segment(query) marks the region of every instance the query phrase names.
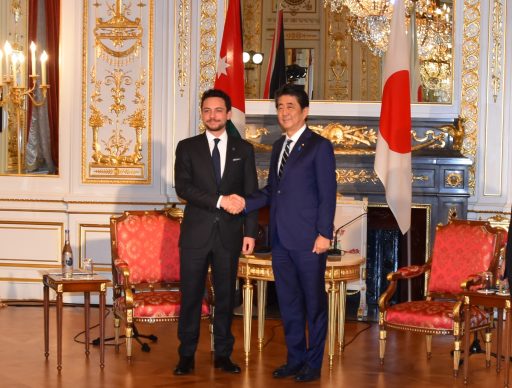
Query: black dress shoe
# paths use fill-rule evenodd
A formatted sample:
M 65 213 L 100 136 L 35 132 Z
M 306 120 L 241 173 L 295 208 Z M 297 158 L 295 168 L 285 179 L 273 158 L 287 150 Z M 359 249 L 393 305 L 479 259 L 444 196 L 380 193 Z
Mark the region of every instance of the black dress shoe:
M 231 361 L 229 357 L 215 357 L 214 362 L 214 367 L 218 369 L 220 369 L 226 372 L 231 373 L 237 374 L 241 372 L 241 368 L 236 364 Z
M 183 356 L 185 357 L 180 357 L 179 361 L 175 369 L 174 370 L 174 375 L 186 375 L 191 373 L 191 372 L 194 368 L 194 357 L 189 357 Z
M 313 368 L 307 365 L 306 365 L 296 374 L 295 379 L 296 382 L 308 382 L 312 381 L 317 380 L 320 378 L 320 373 L 321 369 Z
M 301 364 L 294 366 L 288 364 L 284 364 L 273 371 L 272 376 L 275 378 L 283 378 L 287 377 L 294 376 L 301 370 L 302 366 Z

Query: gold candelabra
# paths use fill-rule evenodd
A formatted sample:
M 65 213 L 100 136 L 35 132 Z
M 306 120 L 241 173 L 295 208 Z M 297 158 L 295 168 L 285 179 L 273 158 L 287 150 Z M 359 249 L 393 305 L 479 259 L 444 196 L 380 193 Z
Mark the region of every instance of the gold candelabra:
M 15 86 L 11 78 L 4 80 L 0 93 L 0 107 L 6 107 L 9 115 L 13 115 L 16 127 L 17 139 L 17 173 L 21 174 L 23 170 L 25 136 L 25 132 L 22 118 L 27 109 L 27 97 L 32 102 L 33 106 L 39 107 L 43 105 L 46 99 L 48 84 L 43 84 L 39 86 L 42 93 L 42 98 L 38 100 L 35 94 L 37 83 L 38 75 L 29 75 L 32 85 L 31 87 Z
M 9 41 L 4 44 L 4 51 L 0 50 L 0 107 L 5 107 L 9 117 L 8 124 L 9 133 L 13 126 L 16 133 L 16 157 L 17 173 L 22 174 L 24 167 L 24 158 L 26 131 L 25 118 L 29 99 L 34 107 L 41 107 L 45 102 L 49 86 L 46 82 L 46 63 L 48 56 L 44 50 L 41 56 L 41 83 L 38 88 L 42 91 L 40 99 L 36 94 L 39 76 L 36 72 L 36 56 L 35 58 L 36 47 L 33 41 L 30 46 L 32 71 L 28 78 L 29 79 L 28 86 L 26 86 L 26 70 L 25 57 L 23 51 L 13 51 Z M 3 58 L 5 52 L 6 74 L 3 74 Z

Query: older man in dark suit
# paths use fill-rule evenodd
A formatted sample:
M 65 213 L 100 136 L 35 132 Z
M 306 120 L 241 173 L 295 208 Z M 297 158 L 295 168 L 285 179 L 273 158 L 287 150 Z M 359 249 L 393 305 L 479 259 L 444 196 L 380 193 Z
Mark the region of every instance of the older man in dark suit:
M 270 232 L 272 248 L 272 263 L 280 311 L 283 322 L 288 353 L 286 364 L 273 371 L 274 378 L 294 377 L 299 382 L 317 380 L 320 376 L 327 330 L 327 300 L 325 289 L 326 252 L 333 234 L 333 225 L 336 203 L 336 191 L 335 160 L 332 144 L 326 139 L 311 131 L 305 123 L 309 110 L 309 98 L 300 86 L 285 85 L 275 93 L 278 122 L 286 134 L 274 143 L 271 156 L 268 184 L 265 188 L 246 198 L 246 212 L 270 204 Z M 306 320 L 309 334 L 306 341 Z
M 178 331 L 180 360 L 174 371 L 176 375 L 189 374 L 194 368 L 194 358 L 199 336 L 201 301 L 205 291 L 204 286 L 209 264 L 212 270 L 215 299 L 214 331 L 215 353 L 214 366 L 230 373 L 239 373 L 241 368 L 230 360 L 234 342 L 231 327 L 239 252 L 251 253 L 254 247 L 257 230 L 257 212 L 235 215 L 227 212 L 235 213 L 237 205 L 230 194 L 249 195 L 258 188 L 253 146 L 240 138 L 228 136 L 225 125 L 231 116 L 231 101 L 228 95 L 219 90 L 211 89 L 204 93 L 201 100 L 201 117 L 206 129 L 205 133 L 180 141 L 176 150 L 175 173 L 176 193 L 187 202 L 180 234 L 180 267 L 182 299 Z

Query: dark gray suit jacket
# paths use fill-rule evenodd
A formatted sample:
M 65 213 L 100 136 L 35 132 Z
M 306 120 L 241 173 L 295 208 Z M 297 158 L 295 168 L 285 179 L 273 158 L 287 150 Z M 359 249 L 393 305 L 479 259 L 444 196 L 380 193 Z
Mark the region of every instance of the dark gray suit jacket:
M 245 197 L 254 192 L 258 187 L 253 146 L 242 139 L 228 136 L 225 167 L 220 186 L 216 184 L 211 154 L 208 145 L 206 133 L 179 141 L 176 151 L 175 174 L 176 193 L 187 202 L 181 229 L 180 242 L 180 248 L 203 248 L 207 243 L 216 223 L 218 223 L 221 239 L 224 247 L 235 252 L 240 252 L 244 236 L 256 238 L 257 234 L 257 211 L 246 214 L 232 215 L 221 209 L 215 208 L 220 195 L 227 195 L 235 193 Z

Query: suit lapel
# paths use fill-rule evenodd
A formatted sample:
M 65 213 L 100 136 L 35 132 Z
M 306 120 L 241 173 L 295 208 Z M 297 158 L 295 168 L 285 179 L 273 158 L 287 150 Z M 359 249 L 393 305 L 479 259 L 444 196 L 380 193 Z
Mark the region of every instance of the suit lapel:
M 206 133 L 205 132 L 200 140 L 200 150 L 199 154 L 203 159 L 199 165 L 206 166 L 211 166 L 205 169 L 205 171 L 210 177 L 211 182 L 215 188 L 217 186 L 213 164 L 213 163 Z
M 287 170 L 293 166 L 293 165 L 300 157 L 304 153 L 304 149 L 307 149 L 307 144 L 311 137 L 312 133 L 310 129 L 307 126 L 306 128 L 294 146 L 287 160 L 281 179 L 283 179 L 286 175 Z M 284 142 L 284 137 L 283 140 Z
M 226 180 L 229 175 L 231 169 L 233 164 L 233 159 L 235 158 L 236 154 L 236 145 L 234 144 L 234 140 L 229 136 L 228 135 L 227 140 L 226 156 L 224 170 L 221 180 L 221 184 L 222 186 L 222 182 Z

